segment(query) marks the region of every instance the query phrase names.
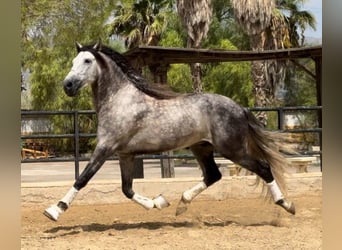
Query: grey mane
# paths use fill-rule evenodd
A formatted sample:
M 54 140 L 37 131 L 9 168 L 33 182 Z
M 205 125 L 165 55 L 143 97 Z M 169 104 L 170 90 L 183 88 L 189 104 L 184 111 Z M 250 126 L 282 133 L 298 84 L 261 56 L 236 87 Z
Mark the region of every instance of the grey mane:
M 135 69 L 131 65 L 127 59 L 121 54 L 106 46 L 102 45 L 96 50 L 93 48 L 95 44 L 88 45 L 82 46 L 81 51 L 88 51 L 92 53 L 100 63 L 104 64 L 104 60 L 103 60 L 98 52 L 103 53 L 116 63 L 116 64 L 122 71 L 127 77 L 132 84 L 139 90 L 148 95 L 157 99 L 171 99 L 182 95 L 173 91 L 166 85 L 156 84 L 149 84 L 143 76 Z

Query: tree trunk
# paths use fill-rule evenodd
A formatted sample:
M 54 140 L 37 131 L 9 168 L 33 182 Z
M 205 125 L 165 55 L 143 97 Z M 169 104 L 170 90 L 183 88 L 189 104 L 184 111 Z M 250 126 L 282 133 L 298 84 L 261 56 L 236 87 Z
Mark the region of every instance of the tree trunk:
M 252 68 L 253 90 L 253 93 L 255 97 L 255 107 L 265 107 L 272 103 L 270 99 L 272 95 L 272 90 L 268 84 L 266 77 L 266 72 L 265 68 L 267 65 L 266 61 L 253 61 L 251 66 Z M 250 35 L 250 40 L 251 46 L 253 51 L 262 51 L 264 47 L 265 37 L 263 33 L 251 36 Z M 261 111 L 256 114 L 257 119 L 266 127 L 268 118 L 266 111 Z
M 190 68 L 192 80 L 193 87 L 193 91 L 196 93 L 201 93 L 203 90 L 203 88 L 201 80 L 201 75 L 202 67 L 200 63 L 190 63 Z M 189 37 L 188 36 L 187 47 L 190 48 L 199 48 L 200 46 L 195 47 L 195 42 Z
M 191 63 L 190 65 L 192 80 L 193 85 L 193 89 L 194 93 L 201 93 L 203 90 L 203 88 L 201 80 L 201 68 L 202 68 L 200 63 Z
M 266 107 L 268 102 L 267 99 L 267 95 L 266 82 L 265 78 L 264 69 L 265 65 L 263 61 L 253 61 L 252 64 L 252 69 L 253 89 L 253 93 L 255 98 L 255 102 L 254 106 L 257 107 Z M 256 113 L 256 117 L 265 127 L 267 124 L 268 117 L 266 112 L 264 111 L 260 111 Z
M 187 41 L 187 48 L 200 48 L 202 40 L 207 36 L 212 18 L 213 7 L 212 4 L 212 0 L 177 0 L 176 2 L 177 10 L 180 16 L 181 21 L 184 27 L 187 31 L 188 38 Z M 192 74 L 193 91 L 196 93 L 202 93 L 203 87 L 201 81 L 201 63 L 194 63 L 190 64 L 191 76 Z

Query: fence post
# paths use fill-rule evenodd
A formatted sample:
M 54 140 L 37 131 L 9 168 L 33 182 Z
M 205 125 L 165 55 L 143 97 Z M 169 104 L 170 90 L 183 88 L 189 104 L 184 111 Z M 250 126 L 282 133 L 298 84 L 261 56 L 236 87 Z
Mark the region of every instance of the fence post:
M 173 156 L 173 151 L 162 152 L 162 156 L 166 156 L 166 158 L 162 158 L 161 161 L 161 174 L 162 178 L 173 178 L 175 177 L 174 168 L 174 160 L 170 158 L 169 157 L 169 156 Z
M 284 130 L 284 111 L 282 107 L 279 107 L 278 110 L 278 129 L 280 130 Z
M 317 105 L 320 106 L 322 105 L 322 61 L 322 57 L 315 57 L 314 59 L 315 63 L 316 83 L 316 93 Z M 318 110 L 318 119 L 319 127 L 322 128 L 322 108 Z M 319 133 L 320 147 L 320 152 L 322 152 L 322 132 Z M 322 170 L 322 153 L 320 153 L 320 162 L 321 172 Z
M 76 180 L 79 176 L 79 137 L 80 139 L 79 134 L 78 115 L 78 111 L 74 111 L 74 149 L 75 167 L 75 178 Z

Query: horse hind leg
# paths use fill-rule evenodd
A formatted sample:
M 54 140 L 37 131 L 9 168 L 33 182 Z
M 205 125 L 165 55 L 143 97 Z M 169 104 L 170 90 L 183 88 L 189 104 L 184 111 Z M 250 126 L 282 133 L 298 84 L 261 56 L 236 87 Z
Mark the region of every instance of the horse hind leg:
M 289 201 L 286 200 L 278 185 L 278 184 L 274 178 L 270 167 L 268 163 L 262 161 L 256 160 L 248 156 L 246 156 L 242 159 L 233 161 L 236 163 L 250 171 L 256 174 L 262 179 L 265 181 L 268 188 L 275 203 L 283 208 L 288 212 L 292 214 L 295 214 L 295 207 L 293 203 Z
M 176 211 L 176 215 L 179 215 L 185 212 L 189 203 L 198 195 L 205 190 L 210 186 L 216 182 L 221 179 L 222 175 L 219 170 L 214 160 L 213 147 L 210 143 L 206 142 L 202 142 L 194 145 L 190 147 L 190 148 L 197 160 L 201 168 L 203 175 L 203 180 L 199 183 L 193 187 L 183 192 L 182 197 L 179 203 Z

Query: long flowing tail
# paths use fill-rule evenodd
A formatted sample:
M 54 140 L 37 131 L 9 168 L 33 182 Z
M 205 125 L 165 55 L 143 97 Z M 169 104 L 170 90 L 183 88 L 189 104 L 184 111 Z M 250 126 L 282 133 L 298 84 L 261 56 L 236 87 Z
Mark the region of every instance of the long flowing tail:
M 264 129 L 259 121 L 255 117 L 251 112 L 246 109 L 245 111 L 248 121 L 249 130 L 248 141 L 248 149 L 251 155 L 263 161 L 267 162 L 271 169 L 274 178 L 278 184 L 282 192 L 286 195 L 287 193 L 285 178 L 286 171 L 288 166 L 288 162 L 280 151 L 284 151 L 293 154 L 297 154 L 293 150 L 287 147 L 283 142 L 287 140 L 285 135 L 279 132 L 268 131 Z M 263 190 L 267 190 L 266 196 L 270 197 L 268 190 L 264 184 Z M 260 178 L 257 178 L 256 184 L 260 183 Z

